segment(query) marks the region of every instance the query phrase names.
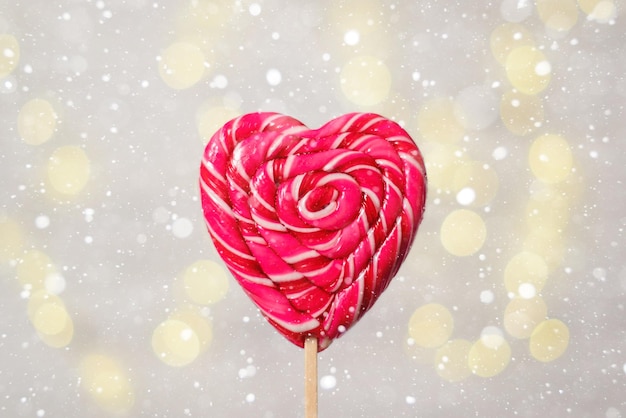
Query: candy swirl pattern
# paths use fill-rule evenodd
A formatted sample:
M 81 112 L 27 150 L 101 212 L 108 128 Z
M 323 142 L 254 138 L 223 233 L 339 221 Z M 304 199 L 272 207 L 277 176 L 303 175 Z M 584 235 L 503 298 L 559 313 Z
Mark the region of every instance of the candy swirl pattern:
M 347 114 L 329 122 L 317 130 L 311 130 L 294 118 L 276 113 L 252 113 L 231 120 L 212 136 L 205 149 L 200 171 L 201 202 L 208 229 L 217 250 L 230 271 L 267 320 L 290 341 L 301 347 L 308 335 L 318 338 L 318 350 L 322 351 L 358 321 L 372 306 L 386 288 L 406 257 L 423 215 L 426 191 L 426 173 L 421 153 L 406 131 L 394 122 L 376 114 L 366 113 Z

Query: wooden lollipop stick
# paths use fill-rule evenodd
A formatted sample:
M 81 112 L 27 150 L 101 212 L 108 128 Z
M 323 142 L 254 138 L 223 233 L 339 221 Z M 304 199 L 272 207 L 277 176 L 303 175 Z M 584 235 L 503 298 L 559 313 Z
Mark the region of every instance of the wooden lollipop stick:
M 305 418 L 317 418 L 318 400 L 317 369 L 317 351 L 318 345 L 316 337 L 306 337 L 304 348 L 305 356 Z

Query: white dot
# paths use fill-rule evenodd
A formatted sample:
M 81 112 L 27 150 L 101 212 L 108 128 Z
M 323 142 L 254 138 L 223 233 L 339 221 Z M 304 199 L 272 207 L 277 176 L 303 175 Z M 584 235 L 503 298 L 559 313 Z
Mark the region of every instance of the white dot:
M 480 299 L 481 303 L 488 304 L 492 303 L 494 300 L 494 293 L 490 290 L 485 290 L 480 293 Z
M 537 63 L 535 67 L 535 73 L 540 76 L 544 76 L 548 75 L 551 71 L 551 66 L 549 62 L 547 61 L 542 61 L 538 63 Z
M 250 394 L 247 394 L 245 399 L 246 399 L 247 402 L 251 403 L 255 401 L 255 395 L 252 393 L 248 393 Z
M 50 221 L 49 217 L 44 215 L 40 215 L 35 219 L 35 223 L 36 227 L 40 229 L 44 229 L 48 227 L 50 225 Z
M 492 156 L 496 161 L 502 160 L 507 157 L 508 153 L 508 150 L 504 147 L 498 147 L 492 152 Z
M 335 388 L 337 381 L 335 376 L 330 375 L 326 375 L 320 378 L 320 386 L 322 389 L 329 390 Z
M 177 218 L 172 225 L 172 231 L 174 235 L 178 238 L 187 238 L 193 231 L 193 225 L 189 219 L 185 218 Z
M 536 294 L 536 289 L 534 285 L 530 283 L 522 283 L 518 288 L 518 292 L 520 296 L 524 299 L 532 299 Z
M 46 289 L 49 293 L 57 295 L 62 293 L 66 287 L 66 280 L 62 275 L 58 274 L 49 274 L 44 280 L 44 285 Z
M 252 3 L 249 7 L 249 11 L 252 16 L 258 16 L 261 12 L 261 6 L 257 3 Z
M 271 69 L 267 71 L 266 76 L 267 81 L 271 86 L 275 86 L 281 83 L 282 77 L 280 71 L 276 69 Z
M 410 405 L 412 405 L 416 403 L 416 398 L 412 396 L 406 396 L 405 398 L 405 402 Z
M 469 205 L 474 202 L 476 195 L 475 190 L 469 187 L 465 187 L 458 192 L 456 198 L 458 203 L 465 206 Z
M 226 76 L 219 74 L 220 75 L 216 75 L 211 84 L 212 87 L 215 87 L 219 89 L 223 89 L 227 87 L 228 83 Z
M 353 46 L 359 43 L 360 37 L 359 32 L 355 30 L 348 30 L 344 35 L 344 42 L 348 45 Z

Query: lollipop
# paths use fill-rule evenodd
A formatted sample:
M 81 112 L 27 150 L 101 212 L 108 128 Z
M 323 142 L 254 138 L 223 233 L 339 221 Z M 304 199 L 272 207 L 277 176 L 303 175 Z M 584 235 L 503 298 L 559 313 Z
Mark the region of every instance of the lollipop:
M 316 351 L 322 351 L 354 325 L 373 305 L 387 287 L 406 256 L 423 215 L 426 188 L 424 163 L 420 152 L 408 134 L 396 123 L 376 114 L 366 113 L 347 114 L 329 122 L 317 130 L 311 130 L 294 118 L 276 113 L 253 113 L 231 120 L 215 133 L 206 146 L 200 170 L 201 201 L 208 229 L 217 250 L 230 271 L 270 324 L 291 342 L 301 347 L 312 340 Z

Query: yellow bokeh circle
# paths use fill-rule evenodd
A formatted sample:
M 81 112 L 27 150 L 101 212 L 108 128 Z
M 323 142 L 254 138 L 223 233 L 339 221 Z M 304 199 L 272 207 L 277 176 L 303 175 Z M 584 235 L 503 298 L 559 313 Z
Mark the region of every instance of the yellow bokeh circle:
M 571 150 L 569 144 L 562 136 L 550 134 L 545 134 L 535 139 L 530 147 L 528 159 L 532 173 L 540 180 L 546 183 L 557 183 L 563 181 L 571 174 L 573 166 L 573 159 Z
M 27 313 L 30 320 L 40 339 L 46 344 L 52 347 L 58 348 L 67 346 L 72 340 L 74 333 L 74 329 L 73 322 L 63 302 L 58 296 L 42 290 L 40 290 L 30 295 L 27 307 Z
M 211 260 L 199 260 L 190 265 L 183 273 L 183 283 L 185 292 L 188 299 L 194 303 L 202 305 L 207 305 L 215 303 L 223 299 L 228 291 L 229 283 L 228 276 L 225 269 L 219 264 Z
M 546 282 L 548 275 L 548 268 L 544 259 L 537 254 L 527 251 L 522 251 L 511 258 L 505 267 L 504 276 L 504 284 L 508 293 L 527 299 L 532 298 L 542 290 Z
M 419 110 L 417 118 L 418 130 L 421 135 L 426 141 L 430 141 L 444 143 L 454 143 L 459 141 L 463 138 L 465 131 L 455 115 L 455 104 L 453 100 L 448 98 L 437 98 L 424 103 Z
M 504 312 L 503 323 L 504 327 L 508 334 L 516 338 L 521 339 L 529 338 L 535 328 L 538 324 L 546 319 L 547 313 L 547 305 L 541 297 L 536 297 L 525 299 L 517 297 L 511 300 L 506 307 Z
M 197 334 L 191 326 L 185 322 L 174 319 L 167 319 L 157 326 L 152 335 L 152 348 L 156 356 L 164 363 L 170 366 L 177 367 L 181 367 L 189 364 L 197 358 L 201 349 L 201 344 Z
M 353 58 L 346 63 L 341 70 L 340 75 L 340 84 L 341 90 L 346 98 L 353 103 L 360 106 L 371 106 L 379 104 L 386 99 L 389 94 L 391 86 L 391 74 L 388 68 L 383 61 L 375 57 L 366 55 Z
M 536 94 L 544 90 L 549 84 L 551 77 L 551 66 L 542 52 L 537 48 L 530 46 L 522 46 L 514 49 L 508 54 L 505 65 L 507 77 L 512 86 L 522 93 L 527 94 Z
M 5 262 L 16 259 L 21 252 L 24 245 L 24 239 L 22 231 L 19 225 L 15 221 L 8 219 L 2 219 L 0 222 L 0 237 L 3 237 L 0 241 L 0 262 Z
M 589 19 L 601 23 L 608 23 L 615 19 L 617 12 L 617 6 L 613 0 L 578 0 L 581 10 L 587 14 Z
M 204 143 L 208 142 L 215 132 L 223 126 L 226 122 L 241 115 L 240 110 L 225 106 L 212 106 L 208 107 L 205 107 L 199 110 L 196 116 L 197 129 L 200 137 Z
M 18 114 L 17 125 L 19 135 L 25 143 L 32 145 L 39 145 L 49 140 L 55 132 L 58 117 L 52 105 L 46 100 L 37 98 L 29 101 L 22 106 Z
M 418 308 L 412 315 L 409 321 L 409 334 L 416 344 L 422 347 L 429 348 L 433 348 L 438 347 L 447 342 L 453 330 L 454 326 L 453 318 L 447 308 L 440 304 L 432 303 Z
M 130 377 L 117 361 L 107 355 L 95 354 L 89 354 L 82 359 L 80 369 L 81 385 L 98 405 L 108 411 L 115 414 L 126 414 L 133 407 L 135 400 L 135 392 Z
M 481 377 L 492 377 L 502 372 L 508 365 L 511 359 L 511 349 L 509 344 L 502 336 L 492 335 L 486 340 L 482 338 L 476 341 L 471 347 L 468 353 L 468 365 L 472 373 Z
M 20 50 L 18 41 L 15 37 L 9 34 L 0 34 L 0 79 L 10 74 L 18 65 L 20 57 Z
M 20 284 L 28 288 L 32 292 L 43 289 L 45 285 L 45 278 L 57 272 L 56 268 L 48 255 L 38 250 L 30 250 L 22 255 L 19 259 L 16 268 L 16 274 Z
M 523 136 L 531 133 L 541 126 L 544 120 L 544 113 L 542 101 L 540 96 L 524 94 L 515 90 L 510 90 L 502 95 L 500 106 L 500 118 L 507 129 L 511 132 L 517 135 Z
M 440 377 L 448 381 L 453 382 L 461 381 L 471 375 L 472 371 L 470 369 L 468 361 L 468 355 L 472 346 L 472 342 L 462 339 L 457 339 L 449 341 L 438 349 L 435 354 L 435 368 Z
M 490 48 L 493 55 L 500 64 L 505 65 L 508 54 L 515 48 L 523 46 L 533 46 L 535 43 L 531 32 L 525 26 L 515 23 L 506 23 L 499 26 L 493 30 L 490 36 Z
M 467 161 L 467 157 L 463 154 L 460 148 L 455 145 L 434 143 L 424 143 L 423 152 L 424 150 L 426 170 L 428 174 L 428 185 L 431 190 L 451 191 L 454 187 L 454 179 L 456 170 L 460 167 Z
M 476 213 L 472 211 L 464 209 L 460 209 L 452 212 L 445 218 L 441 226 L 440 233 L 440 239 L 443 246 L 450 254 L 457 256 L 468 256 L 477 252 L 483 245 L 485 241 L 487 232 L 485 224 L 482 218 Z
M 529 342 L 530 353 L 536 359 L 543 362 L 549 362 L 561 357 L 568 347 L 570 338 L 569 329 L 566 324 L 557 319 L 549 319 L 540 323 L 531 334 Z
M 578 19 L 578 8 L 575 0 L 536 0 L 535 2 L 537 11 L 540 18 L 546 27 L 547 28 L 557 33 L 569 31 L 576 23 Z
M 191 328 L 197 337 L 200 344 L 200 350 L 203 351 L 209 346 L 213 338 L 213 332 L 211 324 L 208 319 L 203 316 L 198 310 L 191 308 L 177 310 L 171 315 L 170 319 L 183 322 Z
M 89 179 L 91 171 L 91 163 L 85 152 L 80 148 L 76 146 L 63 146 L 56 149 L 50 157 L 47 166 L 47 174 L 49 182 L 54 190 L 64 195 L 75 195 L 82 191 Z
M 193 43 L 185 42 L 175 42 L 165 49 L 162 53 L 159 62 L 159 74 L 162 80 L 170 87 L 177 90 L 189 88 L 201 80 L 205 72 L 205 58 L 201 49 Z
M 499 181 L 497 174 L 491 167 L 483 163 L 474 161 L 461 164 L 455 171 L 453 181 L 453 191 L 457 196 L 457 200 L 460 204 L 468 206 L 483 206 L 489 203 L 495 196 L 498 189 Z

